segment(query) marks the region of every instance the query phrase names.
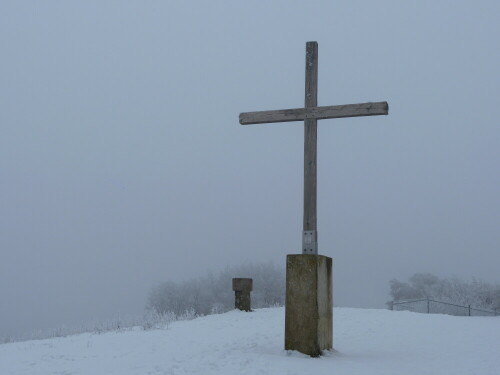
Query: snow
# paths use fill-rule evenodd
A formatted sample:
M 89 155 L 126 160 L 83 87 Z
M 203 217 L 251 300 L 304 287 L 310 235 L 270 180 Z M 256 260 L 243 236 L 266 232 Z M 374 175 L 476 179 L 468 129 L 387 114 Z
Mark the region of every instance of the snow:
M 334 350 L 319 358 L 311 358 L 300 353 L 284 351 L 284 308 L 269 308 L 247 313 L 237 311 L 173 323 L 166 329 L 145 331 L 140 328 L 101 334 L 84 334 L 60 338 L 6 344 L 0 345 L 0 374 L 121 374 L 167 374 L 172 375 L 195 374 L 271 374 L 275 375 L 310 374 L 318 375 L 327 374 L 454 374 L 500 374 L 500 317 L 458 317 L 443 315 L 431 315 L 397 311 L 343 308 L 334 308 Z

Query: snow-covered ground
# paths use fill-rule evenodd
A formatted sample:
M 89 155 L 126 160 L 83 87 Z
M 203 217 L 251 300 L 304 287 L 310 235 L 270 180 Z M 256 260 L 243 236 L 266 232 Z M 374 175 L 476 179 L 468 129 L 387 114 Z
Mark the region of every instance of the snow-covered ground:
M 275 375 L 308 374 L 340 374 L 344 375 L 367 374 L 468 374 L 500 374 L 500 317 L 460 317 L 379 310 L 340 308 L 334 308 L 334 350 L 319 358 L 311 358 L 296 352 L 283 351 L 284 336 L 284 308 L 270 308 L 247 313 L 237 311 L 185 321 L 174 322 L 167 329 L 146 331 L 139 328 L 118 332 L 99 334 L 84 334 L 62 338 L 4 344 L 0 346 L 0 374 L 10 375 L 19 374 L 142 374 L 271 374 Z

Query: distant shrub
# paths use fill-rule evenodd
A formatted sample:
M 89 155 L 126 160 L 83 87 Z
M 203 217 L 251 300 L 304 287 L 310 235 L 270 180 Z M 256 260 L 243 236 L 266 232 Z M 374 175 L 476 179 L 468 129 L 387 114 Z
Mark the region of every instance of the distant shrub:
M 285 275 L 283 270 L 270 263 L 244 264 L 238 267 L 227 267 L 216 275 L 210 273 L 203 277 L 179 283 L 167 281 L 153 287 L 150 293 L 147 308 L 161 313 L 172 312 L 178 317 L 183 316 L 188 311 L 192 311 L 195 316 L 200 316 L 228 311 L 234 308 L 234 293 L 232 289 L 232 277 L 248 277 L 253 279 L 252 307 L 257 308 L 268 307 L 284 304 L 285 288 Z
M 461 280 L 455 277 L 450 279 L 445 278 L 441 279 L 434 275 L 427 273 L 417 273 L 409 278 L 408 282 L 401 282 L 395 279 L 389 281 L 390 291 L 389 293 L 394 300 L 408 300 L 422 298 L 428 298 L 460 305 L 471 305 L 478 308 L 493 309 L 500 307 L 500 285 L 493 285 L 474 279 L 469 282 Z
M 170 312 L 164 313 L 159 313 L 153 309 L 149 309 L 144 316 L 141 326 L 144 330 L 161 329 L 169 328 L 168 327 L 172 321 L 177 320 L 174 314 Z

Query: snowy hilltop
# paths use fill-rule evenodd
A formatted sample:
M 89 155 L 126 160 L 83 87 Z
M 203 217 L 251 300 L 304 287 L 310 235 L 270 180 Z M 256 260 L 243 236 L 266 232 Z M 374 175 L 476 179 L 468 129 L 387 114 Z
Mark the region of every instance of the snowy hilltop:
M 147 330 L 138 327 L 123 331 L 98 334 L 84 334 L 60 338 L 13 343 L 0 345 L 0 374 L 117 374 L 124 375 L 139 374 L 228 374 L 289 374 L 350 374 L 419 374 L 475 374 L 496 375 L 500 373 L 500 317 L 459 317 L 384 310 L 341 308 L 334 308 L 334 350 L 319 358 L 311 358 L 296 352 L 283 351 L 284 335 L 284 308 L 267 308 L 248 313 L 237 311 L 203 317 L 188 321 L 175 321 L 165 329 Z

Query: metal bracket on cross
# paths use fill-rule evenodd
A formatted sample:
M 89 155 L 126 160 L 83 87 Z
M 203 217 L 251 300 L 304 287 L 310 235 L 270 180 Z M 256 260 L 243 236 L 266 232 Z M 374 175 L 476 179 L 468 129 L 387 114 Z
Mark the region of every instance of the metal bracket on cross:
M 317 255 L 318 253 L 318 248 L 317 231 L 313 230 L 309 230 L 311 231 L 303 231 L 302 252 L 304 254 L 312 254 Z

